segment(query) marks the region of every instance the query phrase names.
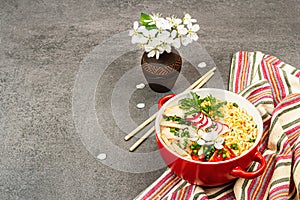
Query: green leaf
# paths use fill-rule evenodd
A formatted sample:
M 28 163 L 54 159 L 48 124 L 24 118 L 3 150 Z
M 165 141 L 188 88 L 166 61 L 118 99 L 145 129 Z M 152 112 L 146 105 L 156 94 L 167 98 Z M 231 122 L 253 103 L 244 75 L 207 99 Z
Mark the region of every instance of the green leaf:
M 199 96 L 195 93 L 193 92 L 191 92 L 192 96 L 193 96 L 194 104 L 197 105 L 198 105 Z
M 145 20 L 150 20 L 152 19 L 151 16 L 145 13 L 141 13 L 140 18 L 140 22 L 142 25 L 146 27 L 146 29 L 151 30 L 151 29 L 155 29 L 157 28 L 155 24 L 151 25 L 149 25 L 149 22 L 145 22 Z
M 145 26 L 147 30 L 156 29 L 157 29 L 156 25 L 149 25 Z
M 148 14 L 142 13 L 141 12 L 140 19 L 140 23 L 145 26 L 148 25 L 148 22 L 145 22 L 145 20 L 151 20 L 151 18 Z

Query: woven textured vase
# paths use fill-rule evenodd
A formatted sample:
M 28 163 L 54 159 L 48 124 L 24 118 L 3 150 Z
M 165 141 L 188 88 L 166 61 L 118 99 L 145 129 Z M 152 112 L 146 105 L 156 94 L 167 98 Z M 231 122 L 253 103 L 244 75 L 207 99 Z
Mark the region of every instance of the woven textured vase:
M 162 93 L 170 91 L 173 87 L 176 81 L 181 70 L 182 63 L 182 59 L 178 52 L 174 49 L 169 53 L 165 52 L 164 53 L 160 55 L 159 60 L 154 57 L 147 57 L 147 53 L 145 51 L 144 53 L 141 60 L 141 64 L 143 73 L 150 87 L 153 91 Z

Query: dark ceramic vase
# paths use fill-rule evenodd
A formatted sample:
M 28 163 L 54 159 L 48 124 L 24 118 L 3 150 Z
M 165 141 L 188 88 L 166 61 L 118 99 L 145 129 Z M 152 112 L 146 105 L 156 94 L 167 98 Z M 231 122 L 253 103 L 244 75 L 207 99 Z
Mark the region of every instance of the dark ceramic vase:
M 164 52 L 164 53 L 160 55 L 159 60 L 154 57 L 147 57 L 147 53 L 145 51 L 144 53 L 141 60 L 141 64 L 143 73 L 151 89 L 156 92 L 162 93 L 170 91 L 173 87 L 176 81 L 181 70 L 182 63 L 182 59 L 177 50 L 173 49 L 170 53 Z

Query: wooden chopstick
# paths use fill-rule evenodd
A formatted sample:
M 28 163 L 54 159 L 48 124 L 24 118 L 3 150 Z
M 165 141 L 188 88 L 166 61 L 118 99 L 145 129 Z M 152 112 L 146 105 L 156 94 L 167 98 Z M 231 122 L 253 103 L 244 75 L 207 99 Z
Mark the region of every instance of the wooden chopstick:
M 209 76 L 214 73 L 214 72 L 216 69 L 216 67 L 215 67 L 209 71 L 196 81 L 190 86 L 184 91 L 186 91 L 194 89 L 194 88 L 202 82 Z
M 185 91 L 193 89 L 198 89 L 202 87 L 214 74 L 214 70 L 217 68 L 214 68 L 208 72 L 204 75 L 198 80 L 192 85 L 188 88 Z M 140 139 L 131 146 L 129 150 L 132 152 L 133 151 L 144 141 L 154 132 L 155 128 L 154 126 L 146 132 Z M 139 126 L 141 126 L 147 121 L 153 117 L 155 115 L 154 119 L 156 117 L 157 113 L 156 113 L 152 116 L 142 124 Z M 134 134 L 132 135 L 131 133 L 131 137 L 136 133 L 140 130 L 135 130 L 138 128 L 131 132 L 134 132 Z M 198 81 L 200 80 L 201 78 L 201 81 Z M 196 84 L 195 84 L 196 82 L 198 83 Z M 147 125 L 146 123 L 145 127 Z M 192 86 L 194 87 L 191 87 Z
M 132 151 L 133 151 L 145 140 L 154 132 L 155 127 L 154 126 L 150 128 L 140 139 L 131 146 L 129 150 Z
M 214 74 L 215 73 L 211 73 L 205 77 L 201 83 L 198 84 L 200 85 L 198 85 L 193 89 L 198 89 L 202 87 Z
M 127 135 L 126 135 L 124 139 L 127 141 L 128 140 L 131 138 L 146 126 L 150 123 L 156 118 L 157 112 L 155 113 L 149 118 L 137 127 L 131 132 Z M 204 75 L 196 81 L 190 86 L 184 91 L 187 91 L 193 89 L 209 76 L 214 73 L 214 72 L 216 69 L 216 67 L 215 67 L 209 71 Z
M 150 123 L 156 118 L 157 114 L 157 112 L 154 114 L 149 118 L 141 124 L 130 133 L 127 135 L 126 135 L 124 139 L 127 141 L 128 140 L 132 137 L 142 129 Z

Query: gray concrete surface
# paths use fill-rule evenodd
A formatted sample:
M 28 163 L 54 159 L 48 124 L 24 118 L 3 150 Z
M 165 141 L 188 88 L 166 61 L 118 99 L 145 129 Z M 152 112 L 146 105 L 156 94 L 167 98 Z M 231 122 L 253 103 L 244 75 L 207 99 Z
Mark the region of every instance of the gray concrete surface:
M 140 12 L 160 12 L 165 15 L 172 14 L 180 16 L 186 11 L 196 18 L 201 26 L 199 42 L 208 52 L 221 73 L 223 84 L 227 86 L 231 55 L 239 50 L 260 51 L 277 56 L 287 63 L 299 67 L 300 0 L 266 0 L 262 1 L 254 0 L 249 1 L 223 0 L 215 1 L 203 0 L 173 1 L 114 0 L 110 1 L 90 0 L 85 1 L 33 0 L 0 0 L 0 165 L 0 199 L 132 199 L 159 176 L 163 172 L 164 168 L 149 172 L 141 173 L 127 172 L 115 169 L 98 161 L 82 142 L 80 135 L 75 126 L 72 109 L 73 91 L 77 75 L 83 60 L 98 46 L 112 36 L 131 28 L 133 21 L 138 19 Z M 118 131 L 119 135 L 108 133 L 108 137 L 118 146 L 118 141 L 123 149 L 128 148 L 132 142 L 125 144 L 123 140 L 124 132 Z M 100 91 L 105 91 L 103 81 L 108 83 L 111 77 L 107 75 L 97 86 L 96 99 L 99 104 L 106 99 Z M 153 137 L 136 151 L 141 153 L 156 150 Z M 96 107 L 97 115 L 105 115 L 112 111 L 102 110 L 97 103 Z M 139 115 L 132 112 L 132 118 L 139 122 Z M 134 94 L 131 101 L 135 101 L 138 94 Z

